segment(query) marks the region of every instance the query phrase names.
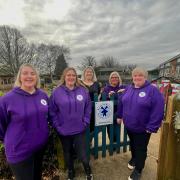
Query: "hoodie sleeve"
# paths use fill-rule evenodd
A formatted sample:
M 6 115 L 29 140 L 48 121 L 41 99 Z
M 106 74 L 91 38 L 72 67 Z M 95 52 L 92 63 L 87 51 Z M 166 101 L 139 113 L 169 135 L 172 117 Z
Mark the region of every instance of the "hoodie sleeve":
M 84 113 L 84 119 L 85 125 L 89 125 L 90 124 L 90 120 L 92 108 L 91 100 L 88 92 L 86 90 L 86 96 L 87 98 L 86 99 Z
M 117 113 L 117 118 L 118 118 L 122 119 L 123 117 L 123 107 L 122 98 L 124 94 L 125 94 L 129 87 L 130 86 L 124 86 L 124 90 L 125 89 L 123 92 L 119 93 L 118 94 L 118 100 Z
M 5 102 L 4 104 L 2 97 L 0 100 L 0 139 L 3 143 L 6 131 L 9 121 L 8 115 L 7 112 Z
M 153 133 L 157 132 L 157 131 L 161 125 L 163 119 L 164 113 L 164 100 L 163 96 L 155 86 L 153 89 L 153 91 L 152 100 L 150 116 L 149 121 L 146 127 L 146 130 L 150 132 L 155 132 Z
M 59 125 L 58 120 L 59 109 L 55 101 L 55 92 L 53 92 L 49 99 L 49 120 L 50 124 L 53 128 L 57 129 Z
M 120 94 L 118 96 L 118 100 L 117 113 L 117 118 L 123 119 L 122 118 L 123 113 L 123 109 L 122 96 L 124 95 Z

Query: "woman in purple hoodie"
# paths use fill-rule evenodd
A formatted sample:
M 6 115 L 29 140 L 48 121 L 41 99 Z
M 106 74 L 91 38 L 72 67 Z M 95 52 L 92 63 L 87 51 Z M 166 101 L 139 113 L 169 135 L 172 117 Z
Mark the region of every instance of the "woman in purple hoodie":
M 40 84 L 39 81 L 39 76 L 37 72 L 34 67 L 28 64 L 25 64 L 20 67 L 15 83 L 15 87 L 9 92 L 1 98 L 0 103 L 0 139 L 3 143 L 5 148 L 5 153 L 9 164 L 16 179 L 17 180 L 41 180 L 41 172 L 43 154 L 45 145 L 48 139 L 49 132 L 48 125 L 48 97 L 45 92 L 39 89 Z
M 89 164 L 89 160 L 86 154 L 86 141 L 85 132 L 90 123 L 91 107 L 91 102 L 89 94 L 87 89 L 79 84 L 77 77 L 77 74 L 74 68 L 66 68 L 61 76 L 60 85 L 53 92 L 50 101 L 49 109 L 53 127 L 57 130 L 61 141 L 64 153 L 65 160 L 68 170 L 68 179 L 71 180 L 75 177 L 74 163 L 73 160 L 74 160 L 73 156 L 75 151 L 79 159 L 82 161 L 86 175 L 86 179 L 90 180 L 93 179 L 91 169 Z
M 102 91 L 102 96 L 105 96 L 106 100 L 110 100 L 111 96 L 115 97 L 114 98 L 114 101 L 116 101 L 116 104 L 114 106 L 114 112 L 116 117 L 117 109 L 117 102 L 118 98 L 122 93 L 125 89 L 126 86 L 124 85 L 122 85 L 122 80 L 118 72 L 115 71 L 111 73 L 109 77 L 109 84 L 107 84 L 104 88 L 103 93 Z M 116 118 L 115 116 L 114 120 L 116 120 L 113 123 L 114 130 L 113 133 L 114 131 L 113 137 L 113 141 L 116 142 L 116 136 L 115 129 L 117 125 Z M 110 126 L 107 126 L 107 131 L 109 139 L 110 137 Z M 115 148 L 114 149 L 115 151 Z
M 128 168 L 134 171 L 131 174 L 128 178 L 128 180 L 139 180 L 141 176 L 141 173 L 144 167 L 147 154 L 147 148 L 151 134 L 156 132 L 160 126 L 163 119 L 164 109 L 164 101 L 163 96 L 156 87 L 150 84 L 147 80 L 148 72 L 142 68 L 136 67 L 132 72 L 133 84 L 127 87 L 122 97 L 119 101 L 118 108 L 118 116 L 117 123 L 123 122 L 127 130 L 130 141 L 131 153 L 132 157 L 128 164 Z

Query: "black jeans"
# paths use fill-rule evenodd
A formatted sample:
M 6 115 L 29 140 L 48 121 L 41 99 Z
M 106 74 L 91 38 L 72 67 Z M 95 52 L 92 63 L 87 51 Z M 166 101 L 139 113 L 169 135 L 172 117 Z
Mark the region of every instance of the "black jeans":
M 133 159 L 135 163 L 135 167 L 137 171 L 141 173 L 141 172 L 144 167 L 146 158 L 147 158 L 147 148 L 151 134 L 149 133 L 144 132 L 142 133 L 136 133 L 132 132 L 129 130 L 127 130 L 128 135 L 130 140 L 130 144 L 132 159 Z
M 80 159 L 83 164 L 86 174 L 89 174 L 88 170 L 90 170 L 89 161 L 89 160 L 86 153 L 86 141 L 85 132 L 83 132 L 78 134 L 65 136 L 60 135 L 60 138 L 62 145 L 64 153 L 64 156 L 67 167 L 69 171 L 74 171 L 74 157 L 73 159 L 74 149 L 76 153 L 78 158 Z
M 42 172 L 42 162 L 45 148 L 44 150 L 44 148 L 34 153 L 32 156 L 25 160 L 17 163 L 11 164 L 9 164 L 12 171 L 14 175 L 16 180 L 41 180 Z

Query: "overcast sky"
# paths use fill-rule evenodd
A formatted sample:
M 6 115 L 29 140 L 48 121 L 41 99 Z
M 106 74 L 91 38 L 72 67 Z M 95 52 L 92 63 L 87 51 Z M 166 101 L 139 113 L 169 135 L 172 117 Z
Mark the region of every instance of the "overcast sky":
M 156 67 L 161 63 L 180 53 L 180 0 L 0 0 L 0 25 L 9 25 L 18 28 L 27 39 L 30 42 L 36 42 L 53 43 L 63 45 L 70 47 L 72 60 L 68 63 L 72 66 L 76 66 L 86 56 L 94 56 L 98 62 L 105 56 L 114 56 L 121 64 L 130 63 L 139 65 L 151 69 Z

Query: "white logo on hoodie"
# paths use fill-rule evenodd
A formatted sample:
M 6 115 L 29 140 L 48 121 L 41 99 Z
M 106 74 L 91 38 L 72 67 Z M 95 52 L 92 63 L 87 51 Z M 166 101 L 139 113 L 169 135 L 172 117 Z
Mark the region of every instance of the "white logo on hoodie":
M 76 99 L 77 97 L 77 100 L 82 101 L 83 100 L 83 96 L 81 95 L 77 95 Z
M 47 105 L 47 101 L 45 99 L 41 99 L 41 104 L 45 106 Z
M 146 95 L 146 93 L 144 92 L 140 92 L 139 95 L 139 97 L 145 97 Z

